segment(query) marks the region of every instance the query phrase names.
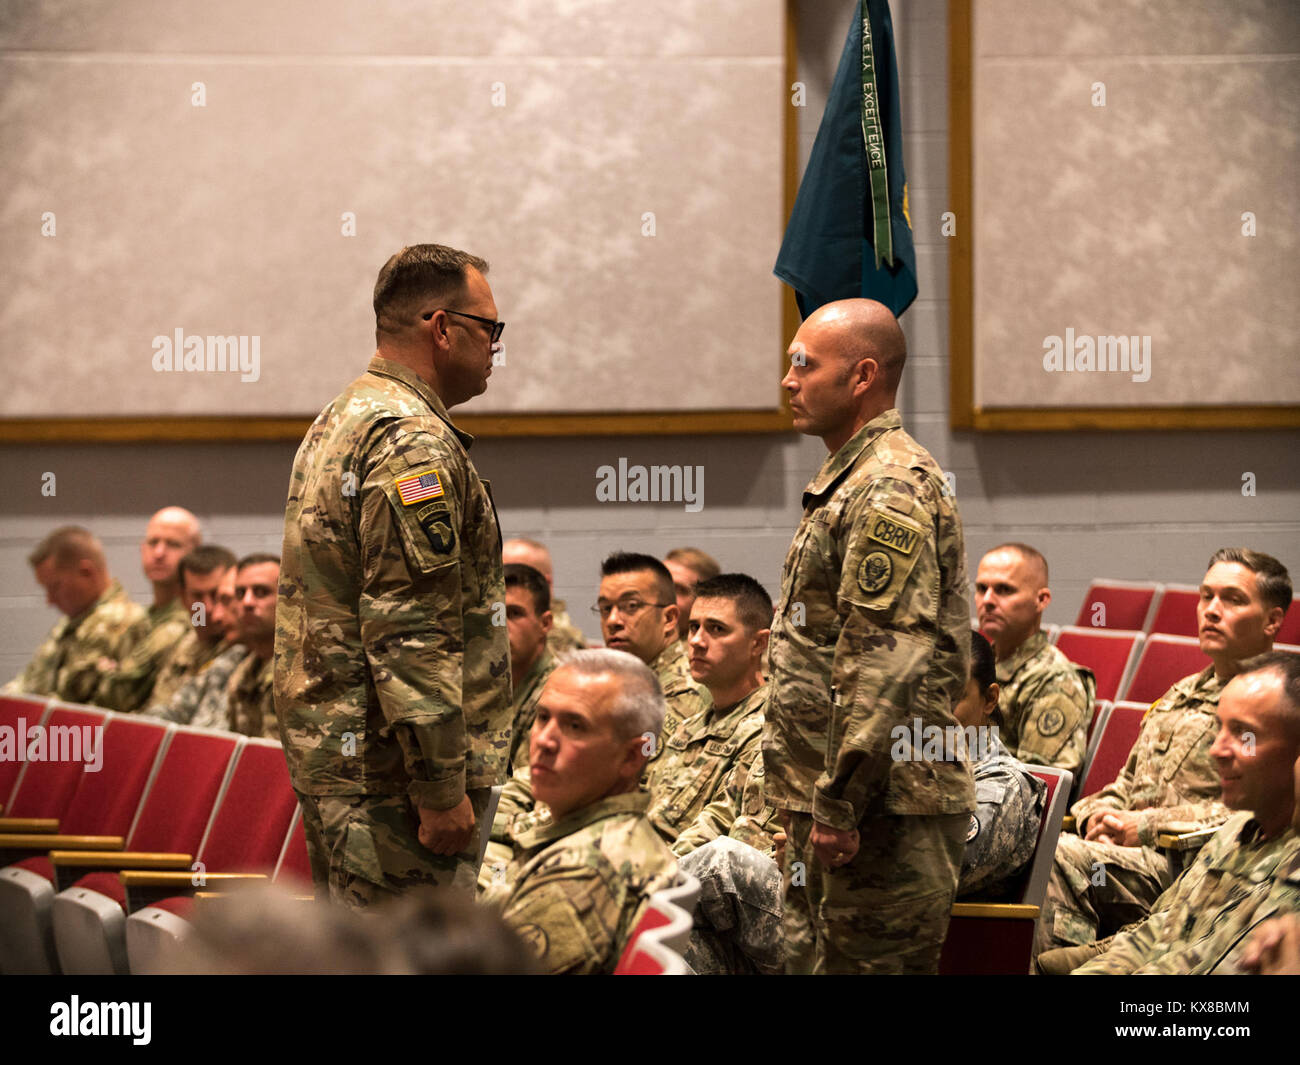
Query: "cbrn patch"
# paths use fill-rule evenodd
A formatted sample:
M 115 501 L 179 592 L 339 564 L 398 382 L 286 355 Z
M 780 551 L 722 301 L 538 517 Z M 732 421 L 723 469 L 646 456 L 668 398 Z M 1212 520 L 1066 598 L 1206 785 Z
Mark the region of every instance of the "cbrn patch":
M 923 537 L 922 529 L 917 525 L 902 518 L 895 514 L 885 514 L 878 511 L 871 511 L 867 525 L 869 539 L 903 555 L 911 555 L 915 549 L 917 544 Z

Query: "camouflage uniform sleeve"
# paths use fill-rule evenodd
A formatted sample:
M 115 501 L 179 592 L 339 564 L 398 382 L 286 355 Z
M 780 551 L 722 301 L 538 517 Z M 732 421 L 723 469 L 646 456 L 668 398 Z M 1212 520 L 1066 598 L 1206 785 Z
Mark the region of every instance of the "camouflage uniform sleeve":
M 49 634 L 20 673 L 4 685 L 0 690 L 7 694 L 19 694 L 48 695 L 53 693 L 54 681 L 54 673 L 51 662 L 57 648 L 56 635 L 59 625 Z
M 1040 819 L 1035 791 L 1013 767 L 1002 765 L 994 773 L 975 781 L 977 808 L 970 818 L 958 887 L 958 896 L 963 897 L 992 887 L 1014 874 L 1031 857 Z
M 187 620 L 182 616 L 162 621 L 120 661 L 116 670 L 101 677 L 94 698 L 97 705 L 123 712 L 133 712 L 146 704 L 161 666 L 187 632 Z
M 741 748 L 731 769 L 727 774 L 714 797 L 678 837 L 670 848 L 676 856 L 681 857 L 717 838 L 728 835 L 736 819 L 742 813 L 742 798 L 755 755 L 761 756 L 761 730 Z
M 464 641 L 460 542 L 456 532 L 461 526 L 465 480 L 460 465 L 432 435 L 408 432 L 401 435 L 401 448 L 389 448 L 370 469 L 363 484 L 359 537 L 363 572 L 359 611 L 362 640 L 381 709 L 402 749 L 410 797 L 420 807 L 445 810 L 457 806 L 464 797 L 468 738 L 461 700 Z M 430 473 L 437 474 L 441 494 L 406 503 L 398 482 Z
M 539 958 L 543 971 L 550 974 L 590 974 L 611 970 L 620 910 L 614 872 L 603 856 L 564 850 L 540 864 L 507 902 L 502 915 Z
M 91 632 L 70 651 L 59 673 L 59 697 L 70 702 L 92 703 L 104 673 L 98 663 L 103 656 L 118 661 L 124 661 L 136 646 L 147 636 L 149 625 L 143 610 L 137 607 L 139 618 L 129 625 L 117 626 L 106 621 L 96 624 Z
M 928 668 L 935 641 L 922 634 L 924 618 L 909 618 L 898 605 L 907 585 L 939 588 L 940 576 L 934 519 L 919 499 L 920 487 L 893 477 L 875 480 L 852 516 L 838 595 L 839 605 L 848 611 L 836 645 L 832 676 L 832 702 L 825 771 L 815 783 L 813 819 L 840 831 L 852 831 L 861 821 L 870 802 L 885 791 L 890 773 L 891 733 L 896 726 L 909 727 L 909 716 Z M 911 550 L 867 541 L 872 522 L 883 519 L 916 535 Z M 879 567 L 869 572 L 863 567 L 869 548 Z
M 1023 762 L 1060 768 L 1078 776 L 1087 747 L 1087 726 L 1091 716 L 1091 699 L 1087 687 L 1074 671 L 1067 673 L 1046 673 L 1025 684 L 1020 697 L 1031 708 L 1020 726 L 1019 745 L 1012 753 Z

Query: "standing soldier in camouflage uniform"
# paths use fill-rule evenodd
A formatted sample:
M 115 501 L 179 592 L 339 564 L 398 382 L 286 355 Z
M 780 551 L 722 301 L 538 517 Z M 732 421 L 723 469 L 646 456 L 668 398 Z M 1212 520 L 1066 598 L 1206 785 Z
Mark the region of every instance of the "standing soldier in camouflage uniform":
M 123 659 L 149 629 L 145 610 L 130 599 L 118 581 L 109 575 L 103 550 L 97 539 L 85 528 L 65 525 L 48 535 L 27 558 L 47 596 L 47 601 L 67 615 L 56 624 L 23 671 L 3 687 L 4 692 L 56 697 L 70 702 L 87 703 L 92 699 L 102 676 L 101 661 Z
M 1000 691 L 996 681 L 995 658 L 992 646 L 978 631 L 971 631 L 971 674 L 964 697 L 954 708 L 954 715 L 969 737 L 967 744 L 974 775 L 977 806 L 968 827 L 957 896 L 996 898 L 1007 888 L 1007 881 L 1021 871 L 1033 856 L 1038 838 L 1046 786 L 1003 746 L 998 735 L 1003 726 L 999 703 Z
M 975 589 L 980 630 L 995 647 L 1000 694 L 999 707 L 1006 724 L 1002 736 L 1014 757 L 1026 762 L 1065 769 L 1077 777 L 1082 766 L 1096 687 L 1091 671 L 1070 662 L 1060 650 L 1050 644 L 1041 626 L 1043 612 L 1051 601 L 1047 562 L 1040 552 L 1026 544 L 1006 543 L 983 556 L 977 571 Z
M 557 656 L 567 651 L 584 649 L 587 645 L 583 634 L 571 621 L 564 601 L 553 595 L 553 564 L 549 550 L 540 542 L 525 538 L 510 538 L 503 543 L 503 564 L 520 564 L 530 566 L 543 576 L 551 593 L 552 626 L 548 636 L 548 646 L 552 654 Z
M 319 414 L 295 458 L 287 505 L 275 649 L 275 703 L 292 780 L 302 805 L 317 892 L 360 908 L 422 883 L 472 890 L 477 874 L 479 829 L 491 787 L 504 779 L 512 720 L 507 627 L 493 624 L 496 604 L 504 602 L 500 533 L 493 500 L 467 454 L 473 438 L 454 427 L 446 410 L 484 392 L 501 328 L 483 260 L 437 244 L 405 247 L 382 267 L 374 292 L 378 350 L 365 373 Z
M 198 519 L 189 511 L 179 507 L 167 507 L 157 512 L 149 521 L 141 548 L 142 567 L 153 588 L 154 600 L 148 611 L 150 630 L 125 659 L 117 661 L 107 658 L 101 663 L 106 675 L 101 678 L 94 700 L 97 704 L 119 711 L 136 711 L 148 704 L 160 667 L 190 630 L 189 607 L 181 598 L 180 561 L 202 541 Z
M 658 736 L 665 706 L 652 672 L 630 655 L 606 650 L 578 651 L 552 674 L 541 695 L 531 733 L 530 764 L 538 800 L 548 806 L 553 817 L 519 836 L 520 854 L 507 872 L 504 884 L 495 884 L 485 895 L 537 955 L 545 972 L 556 974 L 611 973 L 651 894 L 677 881 L 676 860 L 644 816 L 650 797 L 638 787 L 646 759 L 645 735 Z
M 956 888 L 974 791 L 970 768 L 962 761 L 926 759 L 919 749 L 895 759 L 894 726 L 957 728 L 951 710 L 966 686 L 969 661 L 969 608 L 962 527 L 951 491 L 935 461 L 902 428 L 894 402 L 907 351 L 902 331 L 888 309 L 872 300 L 845 300 L 824 305 L 803 322 L 790 347 L 791 367 L 784 379 L 796 430 L 822 439 L 831 455 L 804 492 L 805 513 L 786 560 L 769 652 L 771 691 L 763 747 L 768 797 L 787 822 L 784 919 L 788 972 L 936 972 Z
M 1154 846 L 1159 832 L 1196 830 L 1220 825 L 1227 816 L 1210 750 L 1217 728 L 1215 714 L 1224 684 L 1239 672 L 1242 660 L 1269 650 L 1293 595 L 1289 575 L 1278 560 L 1253 550 L 1224 548 L 1214 554 L 1202 584 L 1197 611 L 1200 646 L 1213 662 L 1202 673 L 1179 680 L 1148 712 L 1127 763 L 1116 781 L 1073 805 L 1078 834 L 1061 834 L 1035 943 L 1035 954 L 1054 948 L 1092 943 L 1143 917 L 1172 878 L 1168 857 Z
M 1210 751 L 1222 784 L 1222 799 L 1229 809 L 1244 811 L 1230 818 L 1201 850 L 1192 866 L 1159 897 L 1146 920 L 1116 936 L 1106 951 L 1074 971 L 1083 974 L 1232 974 L 1242 972 L 1242 951 L 1251 930 L 1270 918 L 1300 912 L 1300 839 L 1294 826 L 1296 761 L 1300 756 L 1300 655 L 1274 652 L 1241 664 L 1242 672 L 1224 685 L 1216 711 L 1216 736 Z
M 772 603 L 766 591 L 751 576 L 727 573 L 700 584 L 690 623 L 690 670 L 693 679 L 707 686 L 713 705 L 664 738 L 664 756 L 653 763 L 646 776 L 652 799 L 647 817 L 671 846 L 716 797 L 720 796 L 730 774 L 738 765 L 749 765 L 761 747 L 763 712 L 769 695 L 760 673 L 770 634 Z
M 277 590 L 280 573 L 280 559 L 274 555 L 258 553 L 247 556 L 238 562 L 235 589 L 235 608 L 240 641 L 250 651 L 233 672 L 227 686 L 227 729 L 244 735 L 278 739 L 280 735 L 275 714 L 273 685 Z
M 212 545 L 201 545 L 183 557 L 179 566 L 182 591 L 181 601 L 188 624 L 186 634 L 161 664 L 146 705 L 151 708 L 167 704 L 191 677 L 195 676 L 217 657 L 226 645 L 227 631 L 223 614 L 218 609 L 220 589 L 228 573 L 232 576 L 236 558 L 227 548 Z

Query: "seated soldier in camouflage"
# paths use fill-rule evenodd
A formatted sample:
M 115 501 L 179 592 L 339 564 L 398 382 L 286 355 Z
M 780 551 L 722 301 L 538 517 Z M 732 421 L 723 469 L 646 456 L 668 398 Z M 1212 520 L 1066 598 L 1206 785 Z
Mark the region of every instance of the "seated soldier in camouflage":
M 30 554 L 28 560 L 50 603 L 65 615 L 53 628 L 22 672 L 4 686 L 3 693 L 49 696 L 76 703 L 90 702 L 103 675 L 102 661 L 123 659 L 150 630 L 145 610 L 130 598 L 120 583 L 110 576 L 101 544 L 86 528 L 66 525 L 51 532 Z
M 236 570 L 235 600 L 236 620 L 240 640 L 249 648 L 249 653 L 233 671 L 226 689 L 228 730 L 246 735 L 280 740 L 281 736 L 276 716 L 273 692 L 275 623 L 280 567 L 280 557 L 272 554 L 256 553 L 239 560 Z
M 553 564 L 551 554 L 546 546 L 535 540 L 519 537 L 504 540 L 502 556 L 504 566 L 519 564 L 528 566 L 540 573 L 546 582 L 552 617 L 552 623 L 547 635 L 547 645 L 552 655 L 559 655 L 568 651 L 584 649 L 587 645 L 583 633 L 571 622 L 565 602 L 553 595 Z
M 1041 616 L 1051 600 L 1046 559 L 1033 546 L 1011 542 L 993 549 L 980 560 L 975 583 L 979 628 L 995 649 L 997 660 L 996 676 L 1001 690 L 1000 706 L 1004 722 L 1002 737 L 1011 754 L 1025 762 L 1061 768 L 1078 776 L 1085 752 L 1096 687 L 1092 672 L 1071 662 L 1046 639 Z
M 639 787 L 645 763 L 663 725 L 664 701 L 653 673 L 631 655 L 607 650 L 577 651 L 553 672 L 539 699 L 530 736 L 530 765 L 533 790 L 550 815 L 516 837 L 520 852 L 505 873 L 504 883 L 494 883 L 484 895 L 485 903 L 496 907 L 538 956 L 543 972 L 576 974 L 612 972 L 651 894 L 678 881 L 676 860 L 645 817 L 650 796 Z
M 1091 944 L 1146 916 L 1153 902 L 1170 884 L 1174 874 L 1167 855 L 1156 847 L 1158 833 L 1215 827 L 1228 818 L 1210 751 L 1216 730 L 1214 714 L 1224 685 L 1239 671 L 1242 660 L 1269 651 L 1293 592 L 1286 568 L 1270 556 L 1246 549 L 1226 548 L 1216 552 L 1202 582 L 1197 610 L 1200 647 L 1213 663 L 1198 674 L 1180 680 L 1148 711 L 1127 763 L 1113 783 L 1073 805 L 1078 834 L 1061 833 L 1035 942 L 1035 955 L 1050 949 Z
M 1300 913 L 1300 835 L 1296 826 L 1297 782 L 1296 765 L 1300 755 L 1300 655 L 1277 652 L 1243 662 L 1239 673 L 1223 687 L 1216 710 L 1217 735 L 1209 751 L 1221 782 L 1223 803 L 1240 812 L 1230 818 L 1201 850 L 1194 863 L 1159 897 L 1147 919 L 1117 935 L 1106 951 L 1074 970 L 1075 974 L 1236 974 L 1258 966 L 1260 958 L 1246 948 L 1253 932 L 1272 919 Z
M 228 549 L 214 545 L 200 545 L 184 556 L 180 561 L 181 601 L 188 630 L 171 653 L 163 659 L 146 705 L 151 709 L 169 702 L 191 678 L 199 674 L 219 656 L 227 645 L 225 639 L 227 635 L 226 615 L 217 609 L 221 588 L 229 573 L 232 590 L 236 557 Z
M 967 734 L 967 745 L 975 780 L 977 808 L 970 818 L 957 893 L 959 898 L 998 898 L 1005 893 L 1008 881 L 1023 869 L 1033 856 L 1047 787 L 1001 744 L 999 734 L 1002 724 L 993 648 L 977 630 L 971 633 L 972 652 L 971 673 L 963 698 L 954 707 L 954 715 Z

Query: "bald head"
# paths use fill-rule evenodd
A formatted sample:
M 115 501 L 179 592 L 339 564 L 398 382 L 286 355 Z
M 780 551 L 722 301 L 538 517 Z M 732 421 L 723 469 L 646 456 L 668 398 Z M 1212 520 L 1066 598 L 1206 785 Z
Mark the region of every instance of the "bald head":
M 183 507 L 169 506 L 158 511 L 150 518 L 141 547 L 141 561 L 146 577 L 154 584 L 156 604 L 161 604 L 171 600 L 179 590 L 179 561 L 201 543 L 201 530 L 198 518 Z
M 906 358 L 906 341 L 898 321 L 888 307 L 874 300 L 857 298 L 831 302 L 820 307 L 806 320 L 805 325 L 823 331 L 835 346 L 847 371 L 865 359 L 875 360 L 881 376 L 880 386 L 892 402 L 900 383 Z
M 528 566 L 542 574 L 549 585 L 553 583 L 553 570 L 550 552 L 544 545 L 537 541 L 525 538 L 512 538 L 504 542 L 502 552 L 504 565 L 517 564 Z

